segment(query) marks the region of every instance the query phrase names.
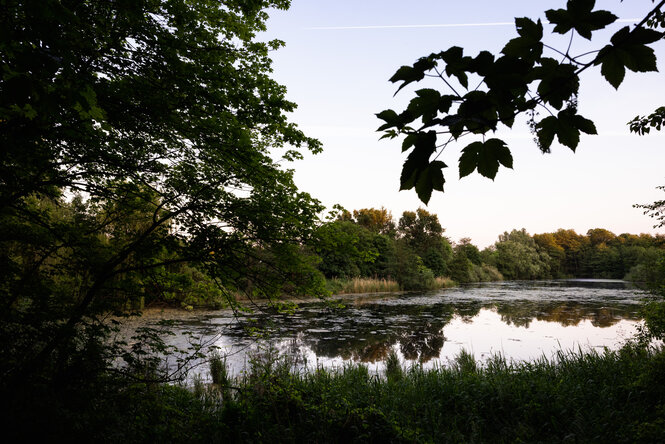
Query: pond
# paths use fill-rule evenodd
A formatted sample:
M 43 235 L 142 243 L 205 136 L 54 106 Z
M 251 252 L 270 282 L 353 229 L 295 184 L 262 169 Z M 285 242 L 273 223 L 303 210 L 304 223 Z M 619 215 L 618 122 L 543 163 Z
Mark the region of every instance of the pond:
M 138 325 L 154 325 L 162 317 L 173 319 L 171 330 L 177 334 L 167 338 L 168 342 L 184 347 L 187 341 L 186 331 L 194 333 L 202 344 L 218 346 L 233 374 L 238 374 L 246 367 L 248 360 L 260 350 L 270 349 L 296 358 L 299 368 L 338 368 L 348 363 L 366 363 L 371 371 L 381 372 L 389 352 L 393 349 L 407 366 L 416 363 L 428 368 L 448 364 L 463 348 L 481 361 L 499 353 L 510 360 L 531 360 L 543 357 L 553 358 L 558 351 L 616 349 L 635 334 L 640 323 L 640 303 L 645 294 L 624 281 L 604 280 L 557 280 L 484 283 L 423 293 L 368 295 L 348 295 L 338 301 L 346 307 L 340 308 L 317 301 L 302 302 L 294 313 L 279 313 L 263 305 L 248 315 L 238 317 L 228 310 L 185 313 L 173 311 L 149 312 L 139 319 L 129 323 L 127 328 L 134 328 Z

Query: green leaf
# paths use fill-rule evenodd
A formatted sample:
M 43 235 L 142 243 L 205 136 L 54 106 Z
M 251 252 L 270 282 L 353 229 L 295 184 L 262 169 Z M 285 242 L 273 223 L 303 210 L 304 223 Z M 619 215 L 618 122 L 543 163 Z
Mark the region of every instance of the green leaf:
M 469 69 L 469 67 L 473 62 L 472 58 L 463 56 L 463 49 L 459 47 L 453 46 L 447 50 L 438 54 L 437 57 L 444 61 L 446 65 L 444 70 L 449 77 L 455 76 L 464 88 L 468 88 L 468 77 L 466 73 Z
M 388 80 L 394 83 L 400 81 L 404 82 L 399 87 L 395 93 L 395 96 L 402 88 L 415 81 L 419 81 L 423 79 L 426 72 L 433 68 L 437 63 L 430 57 L 422 57 L 411 67 L 407 66 L 403 66 L 398 69 L 398 71 Z
M 663 33 L 648 29 L 636 28 L 631 32 L 629 27 L 624 27 L 613 35 L 610 44 L 601 49 L 594 61 L 594 65 L 602 64 L 601 73 L 612 86 L 618 88 L 625 76 L 625 67 L 634 72 L 646 72 L 657 71 L 656 58 L 654 51 L 646 45 L 659 40 L 663 37 Z
M 399 117 L 395 111 L 391 110 L 385 110 L 375 115 L 380 119 L 383 120 L 387 123 L 378 128 L 377 131 L 382 131 L 392 127 L 398 127 Z
M 597 134 L 597 130 L 595 126 L 594 122 L 579 115 L 574 115 L 574 125 L 581 131 L 587 134 L 593 135 Z
M 414 145 L 417 139 L 417 134 L 413 133 L 409 133 L 405 138 L 402 144 L 402 152 L 406 151 Z
M 550 23 L 555 25 L 554 32 L 565 34 L 572 29 L 576 30 L 580 36 L 581 36 L 591 41 L 592 31 L 602 29 L 619 18 L 607 10 L 591 11 L 595 5 L 595 0 L 568 0 L 565 11 L 564 9 L 550 10 L 546 11 L 546 16 Z
M 541 66 L 534 68 L 531 77 L 532 79 L 542 79 L 538 86 L 538 93 L 543 100 L 557 109 L 561 109 L 566 102 L 576 95 L 579 89 L 579 78 L 576 72 L 576 67 L 568 63 L 560 63 L 556 60 L 551 58 L 542 58 L 540 62 Z
M 598 134 L 595 125 L 592 121 L 577 114 L 574 109 L 569 108 L 559 112 L 556 117 L 550 116 L 540 121 L 536 126 L 536 131 L 540 148 L 544 152 L 548 152 L 555 134 L 561 144 L 567 146 L 574 152 L 579 143 L 580 137 L 580 131 L 589 134 Z
M 471 91 L 464 96 L 463 100 L 458 109 L 458 114 L 466 128 L 470 131 L 477 134 L 483 134 L 490 130 L 495 130 L 498 122 L 497 110 L 496 105 L 490 96 L 485 91 Z
M 517 31 L 520 36 L 511 40 L 504 46 L 501 52 L 507 56 L 519 58 L 532 61 L 538 60 L 542 56 L 543 46 L 541 40 L 543 36 L 543 28 L 540 20 L 536 23 L 527 18 L 516 18 L 515 20 Z
M 407 108 L 407 109 L 411 114 L 414 120 L 422 116 L 422 121 L 425 125 L 437 116 L 439 108 L 441 96 L 439 92 L 433 89 L 423 89 L 416 91 L 417 97 L 411 100 Z
M 543 36 L 543 27 L 539 18 L 537 22 L 533 22 L 531 19 L 524 17 L 520 18 L 515 18 L 515 23 L 518 34 L 522 37 L 528 38 L 537 41 L 541 40 Z
M 629 27 L 627 26 L 613 34 L 610 40 L 613 45 L 617 46 L 630 45 L 630 46 L 637 45 L 644 45 L 653 43 L 663 38 L 663 33 L 652 29 L 640 28 L 634 28 L 631 32 Z
M 630 47 L 630 49 L 624 50 L 619 50 L 619 56 L 625 67 L 634 72 L 648 72 L 657 71 L 657 60 L 653 49 L 643 45 L 635 45 Z
M 559 141 L 562 145 L 568 146 L 571 150 L 575 151 L 580 139 L 580 131 L 573 125 L 571 121 L 567 121 L 559 115 L 559 122 L 557 130 L 557 137 Z
M 420 170 L 422 167 L 422 162 L 415 156 L 411 153 L 404 162 L 400 178 L 400 191 L 410 189 L 414 187 Z
M 468 66 L 468 71 L 484 76 L 489 73 L 494 63 L 494 55 L 488 51 L 482 50 L 476 57 L 469 61 Z
M 476 168 L 478 163 L 478 152 L 480 149 L 480 145 L 482 145 L 482 142 L 473 142 L 464 148 L 461 155 L 459 159 L 459 175 L 460 179 L 471 174 Z
M 500 163 L 507 167 L 512 168 L 512 156 L 508 148 L 503 140 L 494 138 L 488 140 L 483 144 L 478 154 L 478 171 L 480 174 L 493 180 L 498 172 L 499 164 Z
M 420 199 L 423 203 L 428 204 L 433 190 L 435 190 L 443 192 L 443 186 L 445 182 L 442 171 L 446 166 L 442 161 L 434 161 L 425 168 L 418 178 L 415 188 Z
M 617 90 L 625 76 L 625 67 L 621 56 L 618 50 L 613 45 L 606 45 L 598 54 L 595 64 L 602 63 L 601 68 L 601 73 L 610 84 Z
M 408 155 L 407 159 L 403 165 L 400 181 L 400 190 L 410 189 L 414 187 L 423 171 L 429 166 L 429 159 L 436 150 L 436 131 L 429 131 L 427 132 L 420 132 L 411 134 L 406 137 L 413 136 L 409 143 L 414 146 L 413 151 Z
M 493 138 L 483 142 L 473 142 L 463 149 L 459 161 L 459 166 L 460 178 L 464 177 L 472 173 L 476 168 L 480 174 L 493 180 L 498 172 L 499 164 L 512 169 L 513 165 L 513 159 L 509 149 L 501 139 Z
M 521 58 L 504 55 L 494 62 L 491 72 L 485 76 L 484 81 L 490 90 L 500 95 L 506 95 L 512 97 L 521 96 L 527 93 L 528 89 L 528 74 L 532 71 L 534 63 Z
M 550 153 L 550 147 L 557 132 L 558 124 L 557 118 L 554 116 L 548 116 L 540 121 L 536 126 L 536 132 L 538 140 L 539 147 L 543 153 Z

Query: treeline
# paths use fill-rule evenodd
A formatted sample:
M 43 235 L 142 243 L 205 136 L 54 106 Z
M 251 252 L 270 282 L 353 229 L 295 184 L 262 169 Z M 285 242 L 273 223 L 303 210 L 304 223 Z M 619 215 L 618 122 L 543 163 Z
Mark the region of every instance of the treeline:
M 285 294 L 316 295 L 339 291 L 330 283 L 361 278 L 391 282 L 390 290 L 424 290 L 438 288 L 451 282 L 464 283 L 505 279 L 516 280 L 573 277 L 620 278 L 654 282 L 659 260 L 665 260 L 665 236 L 615 234 L 603 229 L 594 229 L 581 236 L 571 229 L 530 236 L 524 229 L 503 233 L 494 245 L 481 251 L 466 237 L 454 243 L 448 238 L 437 216 L 421 208 L 404 212 L 397 221 L 387 209 L 366 208 L 352 211 L 341 210 L 329 221 L 319 224 L 305 236 L 268 246 L 258 242 L 247 242 L 237 254 L 243 257 L 241 270 L 236 266 L 221 267 L 220 262 L 182 261 L 190 253 L 176 225 L 165 224 L 152 232 L 152 239 L 127 258 L 126 265 L 97 300 L 107 308 L 141 308 L 147 304 L 161 303 L 190 307 L 199 305 L 222 306 L 243 298 L 279 298 Z M 156 217 L 160 217 L 158 197 L 149 189 L 119 182 L 118 187 L 128 187 L 125 199 L 111 203 L 103 200 L 85 200 L 80 197 L 32 197 L 24 201 L 26 208 L 41 215 L 41 222 L 57 228 L 53 230 L 32 230 L 28 242 L 6 242 L 6 253 L 24 270 L 39 269 L 39 279 L 32 279 L 32 285 L 46 287 L 62 295 L 73 293 L 79 282 L 94 273 L 94 265 L 119 252 Z M 16 232 L 25 225 L 19 217 L 3 219 L 4 232 Z M 82 246 L 78 248 L 61 248 L 56 255 L 49 256 L 45 246 L 60 242 Z M 216 259 L 225 250 L 211 250 L 207 256 Z M 211 277 L 221 273 L 224 281 Z M 361 288 L 356 292 L 372 291 Z
M 524 229 L 503 233 L 493 245 L 480 251 L 467 237 L 453 243 L 447 236 L 437 216 L 421 208 L 414 212 L 405 211 L 396 224 L 389 210 L 371 208 L 351 211 L 342 210 L 335 220 L 322 224 L 307 245 L 310 253 L 318 256 L 318 269 L 328 278 L 368 277 L 395 279 L 403 290 L 426 289 L 434 277 L 448 277 L 459 283 L 507 279 L 519 280 L 563 278 L 594 278 L 629 279 L 639 281 L 653 281 L 657 262 L 665 259 L 665 236 L 645 234 L 615 234 L 603 228 L 590 229 L 586 234 L 579 234 L 571 229 L 560 229 L 554 232 L 531 235 Z
M 498 280 L 502 276 L 493 265 L 480 262 L 478 249 L 466 239 L 454 246 L 446 236 L 437 216 L 421 208 L 415 211 L 405 211 L 396 224 L 389 210 L 370 208 L 351 211 L 341 210 L 336 219 L 320 225 L 306 247 L 319 258 L 318 268 L 326 278 L 346 278 L 363 277 L 395 280 L 403 290 L 421 290 L 436 287 L 436 278 L 447 277 L 459 282 Z

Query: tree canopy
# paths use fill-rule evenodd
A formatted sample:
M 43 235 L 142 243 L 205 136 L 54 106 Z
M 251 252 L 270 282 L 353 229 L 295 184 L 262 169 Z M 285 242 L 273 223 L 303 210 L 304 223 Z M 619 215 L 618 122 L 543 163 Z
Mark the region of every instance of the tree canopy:
M 513 159 L 510 149 L 503 139 L 488 136 L 501 127 L 512 128 L 518 116 L 525 114 L 539 149 L 548 154 L 556 136 L 559 143 L 575 151 L 580 141 L 580 133 L 597 134 L 594 122 L 578 113 L 578 95 L 581 72 L 600 66 L 600 74 L 616 89 L 624 80 L 626 71 L 643 72 L 657 71 L 656 58 L 652 46 L 665 35 L 657 28 L 663 28 L 665 1 L 660 1 L 637 25 L 620 28 L 604 46 L 596 51 L 575 54 L 570 46 L 560 51 L 544 42 L 543 21 L 522 17 L 515 18 L 517 36 L 506 43 L 498 55 L 485 50 L 474 56 L 465 55 L 463 48 L 456 46 L 420 58 L 411 66 L 401 66 L 389 81 L 399 84 L 396 94 L 406 86 L 429 77 L 440 79 L 446 90 L 442 92 L 431 88 L 419 89 L 404 111 L 384 110 L 376 115 L 385 122 L 379 129 L 385 138 L 403 137 L 402 152 L 410 151 L 403 165 L 400 181 L 400 190 L 415 189 L 420 199 L 427 204 L 434 190 L 443 191 L 445 181 L 442 170 L 448 166 L 437 157 L 451 144 L 465 138 L 477 139 L 462 148 L 458 166 L 460 179 L 476 171 L 483 176 L 494 179 L 500 167 L 513 168 Z M 568 0 L 566 8 L 546 10 L 545 15 L 556 34 L 575 35 L 591 40 L 594 33 L 613 23 L 619 18 L 607 10 L 595 10 L 595 0 Z M 647 116 L 637 116 L 630 124 L 630 130 L 640 134 L 648 133 L 651 128 L 661 129 L 663 119 L 663 107 Z M 545 110 L 545 118 L 539 115 L 538 110 Z
M 143 0 L 119 2 L 87 2 L 64 0 L 7 0 L 0 9 L 0 58 L 3 64 L 0 85 L 0 232 L 2 319 L 0 343 L 12 345 L 0 366 L 3 377 L 48 366 L 80 337 L 80 326 L 94 323 L 101 310 L 113 308 L 126 299 L 140 296 L 144 288 L 164 289 L 163 280 L 176 264 L 193 264 L 207 276 L 206 282 L 228 296 L 239 290 L 268 297 L 307 286 L 309 294 L 322 294 L 324 290 L 307 270 L 312 268 L 299 256 L 299 246 L 311 233 L 321 204 L 295 187 L 291 171 L 280 167 L 278 159 L 299 159 L 301 150 L 320 151 L 320 143 L 304 135 L 285 115 L 296 107 L 285 98 L 285 88 L 271 79 L 270 51 L 283 45 L 280 41 L 260 42 L 255 35 L 266 28 L 267 8 L 287 9 L 289 1 L 277 0 L 212 2 L 203 0 Z M 132 278 L 138 285 L 128 286 Z

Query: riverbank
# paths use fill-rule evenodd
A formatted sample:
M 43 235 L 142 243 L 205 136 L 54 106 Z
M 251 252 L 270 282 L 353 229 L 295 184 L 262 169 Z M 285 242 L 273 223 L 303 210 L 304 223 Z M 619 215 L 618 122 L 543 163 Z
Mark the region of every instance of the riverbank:
M 231 308 L 228 297 L 233 298 L 235 302 L 243 303 L 250 302 L 255 303 L 268 302 L 269 299 L 258 297 L 250 298 L 247 294 L 240 292 L 235 292 L 224 296 L 220 295 L 215 298 L 199 299 L 191 298 L 187 301 L 174 301 L 156 300 L 144 306 L 143 298 L 134 303 L 127 302 L 125 308 L 128 312 L 137 310 L 144 312 L 148 310 L 152 311 L 166 309 L 179 309 L 188 311 L 197 310 L 215 310 Z M 405 292 L 396 280 L 381 278 L 331 278 L 326 280 L 325 285 L 331 296 L 361 294 L 384 293 L 400 293 Z M 425 291 L 456 287 L 458 283 L 448 277 L 435 277 L 419 290 Z M 304 297 L 285 296 L 278 300 L 282 302 L 308 302 L 316 298 Z
M 307 373 L 293 372 L 287 359 L 255 359 L 247 373 L 239 379 L 229 379 L 220 372 L 217 385 L 199 386 L 195 390 L 171 385 L 101 381 L 103 385 L 80 387 L 66 397 L 48 392 L 26 399 L 5 418 L 12 421 L 8 434 L 9 439 L 43 434 L 54 440 L 60 437 L 107 442 L 506 442 L 662 442 L 665 438 L 665 386 L 662 382 L 665 371 L 665 355 L 662 350 L 628 345 L 617 351 L 600 353 L 561 353 L 556 360 L 515 363 L 496 357 L 481 367 L 468 354 L 462 353 L 450 367 L 425 370 L 418 366 L 407 369 L 393 363 L 382 376 L 372 375 L 365 366 L 347 366 L 336 371 L 320 369 Z

